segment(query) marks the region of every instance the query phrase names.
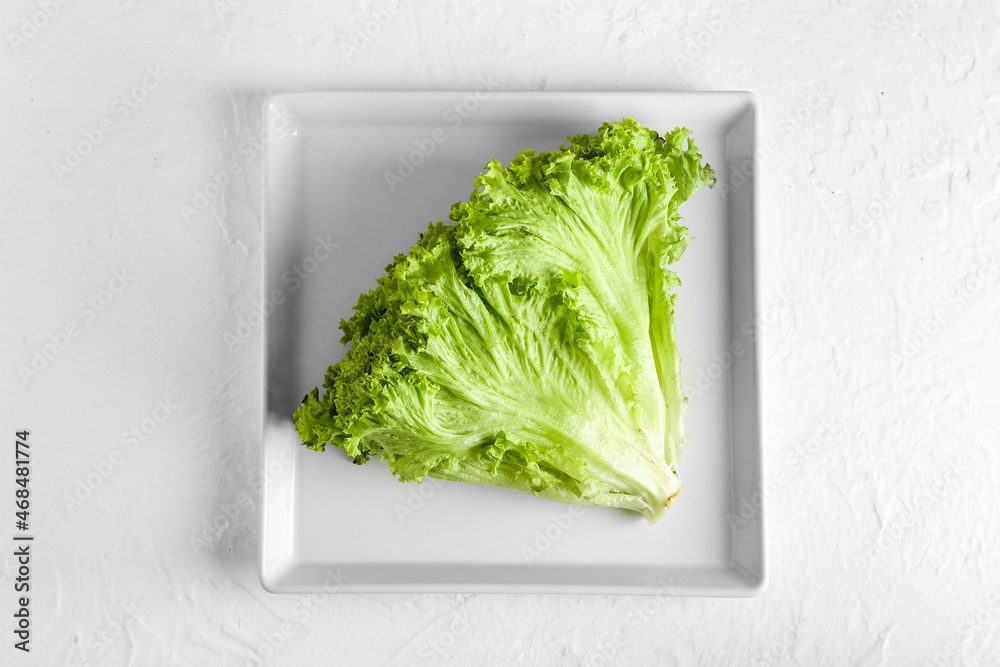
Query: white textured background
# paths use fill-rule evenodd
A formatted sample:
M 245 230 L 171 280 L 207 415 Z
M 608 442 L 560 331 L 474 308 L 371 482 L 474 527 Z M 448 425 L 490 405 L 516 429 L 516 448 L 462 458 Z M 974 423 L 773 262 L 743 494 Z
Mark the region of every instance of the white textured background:
M 862 2 L 660 3 L 384 3 L 258 0 L 78 2 L 6 1 L 0 11 L 0 308 L 0 663 L 14 665 L 240 665 L 262 656 L 273 665 L 744 664 L 856 665 L 997 664 L 1000 659 L 1000 465 L 998 461 L 1000 278 L 1000 20 L 996 3 Z M 231 351 L 222 338 L 252 312 L 260 285 L 260 155 L 255 145 L 262 101 L 268 93 L 301 90 L 474 88 L 482 75 L 506 90 L 615 89 L 750 90 L 761 98 L 764 138 L 775 140 L 759 160 L 765 195 L 761 233 L 765 302 L 785 297 L 792 305 L 763 330 L 770 584 L 763 596 L 747 600 L 545 596 L 271 596 L 257 581 L 258 503 L 255 489 L 260 395 L 259 332 Z M 33 639 L 30 657 L 13 650 L 13 430 L 32 429 Z M 53 166 L 89 135 L 100 143 L 67 170 Z M 35 376 L 22 373 L 53 339 L 66 343 Z M 242 172 L 220 192 L 206 185 L 233 159 Z

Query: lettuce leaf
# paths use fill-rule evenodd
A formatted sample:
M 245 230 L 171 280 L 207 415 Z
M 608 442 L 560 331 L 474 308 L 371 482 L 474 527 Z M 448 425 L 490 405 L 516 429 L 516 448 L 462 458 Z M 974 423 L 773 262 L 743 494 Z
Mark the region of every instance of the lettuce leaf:
M 642 513 L 651 524 L 662 517 L 682 488 L 677 472 L 686 403 L 680 380 L 680 356 L 676 346 L 674 306 L 679 279 L 668 267 L 682 255 L 690 239 L 678 211 L 698 189 L 715 184 L 715 175 L 681 127 L 662 137 L 628 117 L 619 123 L 605 123 L 596 134 L 569 137 L 569 146 L 550 152 L 523 151 L 505 168 L 494 159 L 477 178 L 469 201 L 453 205 L 449 224 L 433 222 L 408 254 L 397 256 L 373 290 L 360 296 L 351 318 L 341 322 L 342 342 L 352 346 L 343 360 L 328 369 L 323 385 L 306 395 L 292 418 L 304 445 L 321 452 L 330 443 L 361 464 L 378 454 L 401 481 L 414 482 L 430 477 L 515 489 L 565 503 L 625 508 Z

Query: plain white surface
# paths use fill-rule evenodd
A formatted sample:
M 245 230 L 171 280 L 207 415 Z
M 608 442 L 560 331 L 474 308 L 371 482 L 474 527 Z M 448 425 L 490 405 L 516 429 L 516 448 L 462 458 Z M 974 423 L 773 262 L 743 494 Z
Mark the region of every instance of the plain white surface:
M 720 664 L 991 665 L 1000 651 L 1000 500 L 998 459 L 998 203 L 1000 21 L 995 3 L 674 3 L 424 3 L 401 6 L 365 43 L 359 33 L 388 4 L 331 2 L 66 3 L 39 19 L 39 3 L 16 0 L 0 9 L 0 118 L 4 128 L 0 191 L 3 382 L 0 386 L 0 429 L 33 429 L 33 653 L 25 657 L 12 651 L 13 549 L 0 548 L 0 648 L 4 664 L 240 665 L 263 653 L 269 664 Z M 750 600 L 550 596 L 360 595 L 325 597 L 270 596 L 257 583 L 256 442 L 260 400 L 259 327 L 227 346 L 254 310 L 260 285 L 259 174 L 259 109 L 271 92 L 326 89 L 469 89 L 483 78 L 503 89 L 744 89 L 757 93 L 763 110 L 764 223 L 761 234 L 765 304 L 787 302 L 762 327 L 771 579 L 764 595 Z M 0 542 L 10 544 L 13 444 L 8 438 L 0 453 Z M 71 323 L 78 333 L 26 387 L 17 371 Z M 101 129 L 100 143 L 60 180 L 52 164 Z M 240 171 L 221 190 L 208 186 L 230 161 Z
M 660 594 L 749 596 L 763 588 L 762 514 L 737 521 L 740 497 L 751 496 L 762 485 L 754 346 L 738 330 L 752 320 L 754 178 L 745 176 L 741 188 L 727 187 L 752 153 L 757 108 L 748 93 L 504 92 L 484 90 L 462 92 L 312 93 L 273 96 L 265 102 L 263 125 L 280 129 L 264 149 L 263 216 L 264 283 L 260 300 L 272 303 L 264 326 L 266 414 L 262 451 L 261 538 L 262 583 L 272 592 L 322 592 L 327 570 L 342 568 L 344 592 L 515 592 Z M 470 484 L 427 480 L 419 487 L 398 484 L 380 459 L 359 468 L 333 446 L 321 454 L 299 446 L 290 418 L 303 396 L 322 383 L 327 367 L 345 356 L 338 322 L 351 316 L 359 294 L 371 290 L 394 256 L 413 244 L 431 221 L 445 219 L 454 201 L 467 199 L 477 173 L 494 157 L 507 163 L 523 149 L 554 150 L 576 134 L 596 132 L 603 122 L 630 116 L 664 134 L 679 126 L 688 128 L 704 160 L 715 168 L 719 186 L 696 193 L 680 210 L 695 239 L 673 268 L 683 283 L 676 304 L 676 336 L 682 355 L 682 376 L 694 382 L 735 339 L 744 347 L 732 362 L 705 376 L 684 417 L 688 436 L 678 468 L 685 488 L 666 516 L 652 528 L 638 513 L 561 505 L 522 493 Z M 750 382 L 737 388 L 733 377 L 743 374 Z

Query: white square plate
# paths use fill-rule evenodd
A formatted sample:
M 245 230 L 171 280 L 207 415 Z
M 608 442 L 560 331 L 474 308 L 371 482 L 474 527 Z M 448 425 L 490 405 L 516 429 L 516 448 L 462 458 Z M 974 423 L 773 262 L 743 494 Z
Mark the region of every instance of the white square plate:
M 746 93 L 572 92 L 491 92 L 485 85 L 472 92 L 361 92 L 284 94 L 269 98 L 264 108 L 263 319 L 265 352 L 261 558 L 261 583 L 271 592 L 452 592 L 459 591 L 605 593 L 743 596 L 758 594 L 765 583 L 762 511 L 745 511 L 748 499 L 760 500 L 761 467 L 756 346 L 751 339 L 737 355 L 726 352 L 754 319 L 755 285 L 753 234 L 757 200 L 752 169 L 758 114 L 754 96 Z M 518 492 L 428 479 L 421 485 L 400 485 L 379 459 L 357 467 L 336 448 L 320 454 L 300 446 L 289 419 L 300 400 L 345 353 L 338 325 L 396 254 L 407 251 L 430 221 L 446 220 L 452 203 L 469 198 L 475 176 L 491 158 L 507 163 L 522 149 L 552 150 L 572 135 L 595 132 L 601 124 L 629 116 L 662 134 L 684 125 L 718 175 L 718 186 L 695 194 L 681 211 L 694 239 L 676 269 L 682 281 L 676 312 L 683 381 L 691 396 L 686 421 L 689 439 L 678 467 L 685 488 L 667 515 L 652 527 L 638 514 L 599 508 L 575 508 Z

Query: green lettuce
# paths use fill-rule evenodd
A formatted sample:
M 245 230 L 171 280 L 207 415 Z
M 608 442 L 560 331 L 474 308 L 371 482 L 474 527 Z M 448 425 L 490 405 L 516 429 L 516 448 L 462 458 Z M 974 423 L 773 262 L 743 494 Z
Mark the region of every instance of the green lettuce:
M 566 503 L 624 508 L 641 512 L 651 524 L 662 517 L 682 488 L 677 471 L 685 409 L 674 323 L 675 290 L 681 283 L 669 266 L 682 255 L 690 239 L 678 210 L 700 188 L 715 185 L 715 175 L 681 127 L 663 137 L 630 119 L 603 125 L 596 134 L 569 137 L 569 146 L 550 152 L 523 151 L 505 168 L 494 159 L 478 177 L 469 200 L 452 206 L 449 224 L 433 222 L 408 254 L 397 256 L 372 291 L 361 295 L 350 319 L 341 322 L 342 342 L 352 344 L 345 358 L 328 369 L 323 385 L 307 394 L 292 419 L 304 445 L 321 452 L 330 443 L 361 464 L 378 454 L 401 482 L 417 482 L 427 477 L 505 487 Z

